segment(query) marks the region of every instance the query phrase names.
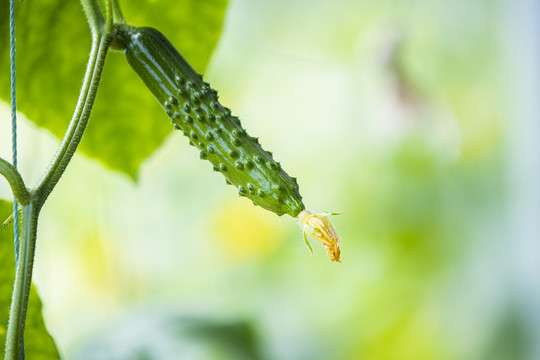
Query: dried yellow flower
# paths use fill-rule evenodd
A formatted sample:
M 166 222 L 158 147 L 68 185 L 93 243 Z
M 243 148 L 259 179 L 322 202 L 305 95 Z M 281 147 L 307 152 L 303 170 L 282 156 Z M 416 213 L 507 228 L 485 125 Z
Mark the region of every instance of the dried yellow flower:
M 313 255 L 313 251 L 308 241 L 307 235 L 319 242 L 324 246 L 331 261 L 340 262 L 340 251 L 339 247 L 340 243 L 340 239 L 331 223 L 326 217 L 330 215 L 337 215 L 341 213 L 325 213 L 327 212 L 313 214 L 305 209 L 299 214 L 298 218 L 303 231 L 304 240 Z

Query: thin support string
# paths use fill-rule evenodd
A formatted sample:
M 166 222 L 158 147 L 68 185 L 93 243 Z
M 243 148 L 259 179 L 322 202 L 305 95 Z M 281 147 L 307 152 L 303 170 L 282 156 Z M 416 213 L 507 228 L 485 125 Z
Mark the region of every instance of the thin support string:
M 12 130 L 12 146 L 13 166 L 17 169 L 17 128 L 16 105 L 16 70 L 15 65 L 16 61 L 15 52 L 15 0 L 10 0 L 10 11 L 9 15 L 10 27 L 10 64 L 11 86 L 11 108 Z M 19 215 L 17 202 L 14 200 L 13 205 L 14 219 L 13 217 L 14 229 L 14 240 L 15 260 L 16 268 L 19 260 Z M 24 341 L 23 339 L 22 354 L 22 360 L 25 360 L 25 350 Z
M 15 0 L 10 0 L 10 64 L 11 86 L 11 109 L 12 131 L 12 146 L 13 166 L 17 169 L 17 129 L 16 106 L 16 84 L 15 53 Z M 14 219 L 14 243 L 16 264 L 18 263 L 19 253 L 19 232 L 18 205 L 15 199 L 13 203 Z

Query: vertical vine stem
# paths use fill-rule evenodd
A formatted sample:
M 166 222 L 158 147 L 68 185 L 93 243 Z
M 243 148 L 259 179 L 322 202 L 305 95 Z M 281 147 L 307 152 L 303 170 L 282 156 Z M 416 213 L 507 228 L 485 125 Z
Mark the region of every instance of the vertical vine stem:
M 31 285 L 39 213 L 44 203 L 64 172 L 75 152 L 81 140 L 91 113 L 112 35 L 113 17 L 111 3 L 107 1 L 107 21 L 103 18 L 96 0 L 80 0 L 87 16 L 92 33 L 92 47 L 83 85 L 75 111 L 67 131 L 55 156 L 44 176 L 36 187 L 34 191 L 28 193 L 20 176 L 7 164 L 0 162 L 0 172 L 7 177 L 13 189 L 17 190 L 23 205 L 21 215 L 21 222 L 22 226 L 20 237 L 19 260 L 17 266 L 5 347 L 5 360 L 21 360 L 23 356 L 23 340 L 25 324 Z
M 20 239 L 19 260 L 17 268 L 6 341 L 6 347 L 5 360 L 18 360 L 22 358 L 22 348 L 24 329 L 30 289 L 35 247 L 38 215 L 46 199 L 64 172 L 76 149 L 81 139 L 92 109 L 110 40 L 110 33 L 105 33 L 99 39 L 99 45 L 93 49 L 89 63 L 91 78 L 88 87 L 83 87 L 85 101 L 79 113 L 79 116 L 75 116 L 73 122 L 73 135 L 67 139 L 57 155 L 58 162 L 53 162 L 54 166 L 50 167 L 44 179 L 32 194 L 30 204 L 23 207 L 21 221 L 23 225 Z
M 35 206 L 31 203 L 22 207 L 21 218 L 21 240 L 19 250 L 19 260 L 17 264 L 16 275 L 9 320 L 7 334 L 5 353 L 5 360 L 17 360 L 23 357 L 23 339 L 28 300 L 31 287 L 31 282 L 36 240 L 37 222 L 37 216 Z

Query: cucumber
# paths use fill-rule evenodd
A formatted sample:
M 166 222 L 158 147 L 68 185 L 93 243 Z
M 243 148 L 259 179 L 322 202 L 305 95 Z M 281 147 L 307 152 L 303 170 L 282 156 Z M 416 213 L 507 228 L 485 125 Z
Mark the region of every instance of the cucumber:
M 115 30 L 115 46 L 122 49 L 129 64 L 154 95 L 171 119 L 175 129 L 180 130 L 189 138 L 190 144 L 199 149 L 200 158 L 207 160 L 213 165 L 213 170 L 222 173 L 227 183 L 236 187 L 239 195 L 249 198 L 254 204 L 273 212 L 280 216 L 284 214 L 296 217 L 305 209 L 296 179 L 289 176 L 273 158 L 272 153 L 264 150 L 257 139 L 248 135 L 238 118 L 232 115 L 230 110 L 219 103 L 217 94 L 189 64 L 161 32 L 149 27 L 137 27 L 119 24 Z
M 273 158 L 272 153 L 264 150 L 257 139 L 248 135 L 238 118 L 232 115 L 230 110 L 219 103 L 217 94 L 189 64 L 161 32 L 153 28 L 124 25 L 117 25 L 114 32 L 113 47 L 124 51 L 127 61 L 154 95 L 172 121 L 175 129 L 180 130 L 189 138 L 189 143 L 199 149 L 200 158 L 207 160 L 212 164 L 214 171 L 222 173 L 227 183 L 236 187 L 240 196 L 248 197 L 253 203 L 279 215 L 287 214 L 298 219 L 303 232 L 305 242 L 311 251 L 307 236 L 313 238 L 325 247 L 330 260 L 340 262 L 340 239 L 327 217 L 338 213 L 312 213 L 306 210 L 301 197 L 296 179 L 289 176 Z

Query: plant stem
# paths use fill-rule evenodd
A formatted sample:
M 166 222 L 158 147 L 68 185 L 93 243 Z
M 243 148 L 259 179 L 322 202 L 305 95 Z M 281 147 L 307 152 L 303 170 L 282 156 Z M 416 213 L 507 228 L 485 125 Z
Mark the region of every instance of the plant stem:
M 5 360 L 17 360 L 22 358 L 23 340 L 27 307 L 30 291 L 35 249 L 37 225 L 37 213 L 34 205 L 31 203 L 22 207 L 21 222 L 21 239 L 19 253 L 19 261 L 17 265 L 16 274 L 9 320 L 6 340 L 5 355 Z
M 30 291 L 36 239 L 37 225 L 39 213 L 44 203 L 64 172 L 75 152 L 81 140 L 91 113 L 105 61 L 111 40 L 112 18 L 112 7 L 108 5 L 107 25 L 95 0 L 81 0 L 92 31 L 92 47 L 83 85 L 75 111 L 65 136 L 50 166 L 32 194 L 28 193 L 20 174 L 8 163 L 0 160 L 0 173 L 6 177 L 12 188 L 17 200 L 23 205 L 21 218 L 22 228 L 20 240 L 19 261 L 17 268 L 6 340 L 5 360 L 17 360 L 22 359 L 23 339 L 26 316 Z
M 30 201 L 31 197 L 20 174 L 12 164 L 1 158 L 0 159 L 0 174 L 4 176 L 7 180 L 11 188 L 13 194 L 16 201 L 22 205 L 27 205 Z
M 90 116 L 104 64 L 105 59 L 109 46 L 112 35 L 108 32 L 94 40 L 85 78 L 85 82 L 83 86 L 75 112 L 67 132 L 52 162 L 44 176 L 37 186 L 35 192 L 38 212 L 51 192 L 54 188 L 63 174 L 68 164 L 75 152 L 83 134 Z
M 36 187 L 36 193 L 38 198 L 43 198 L 39 201 L 43 204 L 55 185 L 55 183 L 52 179 L 60 166 L 68 148 L 70 143 L 73 138 L 87 99 L 94 70 L 98 55 L 99 47 L 99 39 L 97 36 L 93 36 L 92 45 L 83 85 L 79 95 L 78 101 L 71 121 L 62 141 L 52 161 L 41 180 Z
M 100 10 L 97 0 L 80 0 L 84 11 L 89 23 L 89 24 L 93 37 L 101 32 L 105 25 L 105 20 Z
M 112 4 L 112 11 L 114 23 L 116 23 L 125 24 L 126 22 L 123 16 L 121 9 L 119 5 L 118 0 L 112 0 L 110 1 Z
M 112 2 L 111 0 L 106 0 L 106 26 L 107 32 L 111 33 L 113 29 L 113 24 L 114 14 Z

